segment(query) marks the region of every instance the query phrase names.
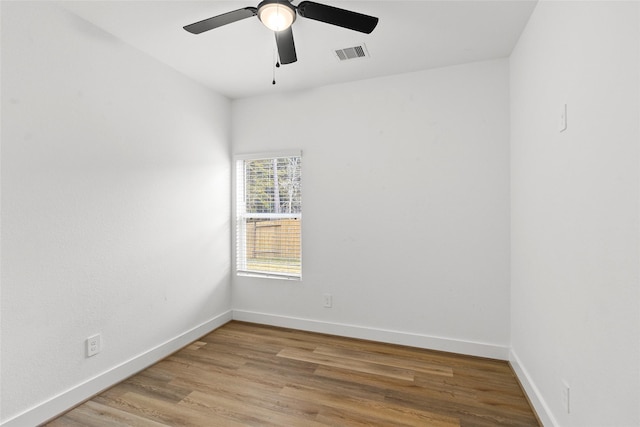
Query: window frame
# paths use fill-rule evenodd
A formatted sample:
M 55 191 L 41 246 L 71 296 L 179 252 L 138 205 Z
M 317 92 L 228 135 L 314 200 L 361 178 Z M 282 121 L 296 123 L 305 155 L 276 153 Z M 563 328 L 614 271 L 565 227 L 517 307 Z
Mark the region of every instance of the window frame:
M 232 198 L 233 217 L 235 221 L 233 246 L 233 266 L 236 276 L 245 277 L 253 277 L 286 280 L 291 281 L 302 281 L 302 213 L 255 213 L 247 214 L 242 211 L 240 201 L 244 199 L 246 186 L 244 180 L 244 161 L 265 160 L 277 158 L 300 157 L 300 167 L 302 167 L 302 150 L 282 150 L 265 152 L 242 154 L 233 155 L 233 185 Z M 276 218 L 280 219 L 293 218 L 300 220 L 300 274 L 290 274 L 286 273 L 253 271 L 246 268 L 246 248 L 242 248 L 246 243 L 246 231 L 247 219 L 265 219 L 268 218 Z M 302 175 L 300 181 L 300 197 L 302 203 Z M 239 253 L 243 249 L 245 255 L 240 260 Z M 243 269 L 239 267 L 244 259 L 245 264 Z M 238 170 L 242 163 L 243 171 Z

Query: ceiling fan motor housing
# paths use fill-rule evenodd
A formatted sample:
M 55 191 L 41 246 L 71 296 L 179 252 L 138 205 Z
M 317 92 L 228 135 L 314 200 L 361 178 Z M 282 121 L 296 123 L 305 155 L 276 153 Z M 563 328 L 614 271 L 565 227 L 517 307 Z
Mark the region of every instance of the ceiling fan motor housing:
M 274 31 L 280 31 L 285 30 L 290 27 L 292 23 L 296 20 L 296 10 L 289 0 L 264 0 L 258 5 L 257 12 L 259 19 L 265 26 Z

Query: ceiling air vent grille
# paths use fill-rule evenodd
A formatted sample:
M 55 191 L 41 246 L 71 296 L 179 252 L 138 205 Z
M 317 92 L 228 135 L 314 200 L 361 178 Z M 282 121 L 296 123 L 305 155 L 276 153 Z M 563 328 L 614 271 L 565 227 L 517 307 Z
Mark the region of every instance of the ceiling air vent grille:
M 342 49 L 335 50 L 335 54 L 340 61 L 344 61 L 361 58 L 369 57 L 368 52 L 365 45 L 364 44 L 356 46 Z

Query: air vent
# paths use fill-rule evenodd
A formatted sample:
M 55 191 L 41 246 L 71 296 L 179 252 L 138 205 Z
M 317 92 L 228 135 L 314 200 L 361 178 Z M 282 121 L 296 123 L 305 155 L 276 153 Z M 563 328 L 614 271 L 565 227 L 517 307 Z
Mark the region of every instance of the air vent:
M 369 55 L 365 45 L 363 44 L 357 46 L 341 49 L 335 50 L 335 54 L 340 61 L 344 61 L 356 59 L 369 57 Z

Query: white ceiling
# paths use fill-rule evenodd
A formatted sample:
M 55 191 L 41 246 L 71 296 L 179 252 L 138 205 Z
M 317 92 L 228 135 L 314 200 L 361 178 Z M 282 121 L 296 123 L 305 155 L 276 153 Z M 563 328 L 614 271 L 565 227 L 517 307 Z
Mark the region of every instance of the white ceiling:
M 147 1 L 65 1 L 60 3 L 67 9 L 166 64 L 222 94 L 233 99 L 286 90 L 305 89 L 330 84 L 509 56 L 535 5 L 536 0 L 357 1 L 321 0 L 317 2 L 378 17 L 380 21 L 376 29 L 369 35 L 299 17 L 292 26 L 298 58 L 296 63 L 281 66 L 276 72 L 277 85 L 271 85 L 274 68 L 275 37 L 255 16 L 197 35 L 186 32 L 183 26 L 212 16 L 249 6 L 257 6 L 259 0 Z M 340 62 L 335 55 L 335 49 L 350 47 L 366 43 L 370 58 Z

